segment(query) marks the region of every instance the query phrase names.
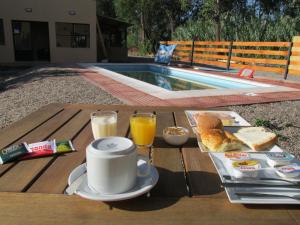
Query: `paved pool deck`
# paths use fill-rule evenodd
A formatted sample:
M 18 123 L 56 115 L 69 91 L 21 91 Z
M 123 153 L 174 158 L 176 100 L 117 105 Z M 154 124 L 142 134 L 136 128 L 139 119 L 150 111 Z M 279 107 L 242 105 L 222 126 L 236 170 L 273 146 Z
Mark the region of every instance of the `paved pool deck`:
M 247 78 L 238 78 L 244 80 L 249 80 L 271 85 L 280 86 L 280 87 L 271 89 L 265 92 L 264 91 L 264 87 L 260 87 L 261 91 L 255 91 L 255 95 L 251 92 L 247 93 L 242 93 L 231 91 L 228 93 L 224 92 L 224 94 L 218 90 L 215 95 L 208 92 L 206 97 L 204 93 L 195 97 L 188 97 L 188 95 L 184 95 L 184 97 L 177 96 L 173 97 L 167 96 L 163 90 L 162 93 L 164 94 L 158 93 L 158 89 L 146 90 L 146 91 L 134 83 L 129 83 L 116 78 L 100 72 L 91 69 L 83 68 L 82 69 L 78 68 L 77 70 L 85 79 L 104 90 L 125 103 L 131 105 L 158 106 L 174 106 L 197 107 L 209 108 L 210 107 L 219 107 L 224 106 L 249 104 L 274 102 L 300 99 L 300 83 L 281 80 L 275 80 L 260 78 L 255 78 L 251 79 Z M 233 78 L 237 78 L 236 74 L 217 71 L 205 71 L 199 70 L 200 72 Z M 187 70 L 195 71 L 196 70 L 186 69 Z

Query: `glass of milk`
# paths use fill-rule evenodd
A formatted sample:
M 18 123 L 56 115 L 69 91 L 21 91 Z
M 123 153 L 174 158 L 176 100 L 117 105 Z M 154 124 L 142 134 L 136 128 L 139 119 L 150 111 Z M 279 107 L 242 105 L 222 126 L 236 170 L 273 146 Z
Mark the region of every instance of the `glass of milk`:
M 92 130 L 94 138 L 95 139 L 101 138 L 109 136 L 117 136 L 117 113 L 113 111 L 101 111 L 97 112 L 93 112 L 91 115 L 91 122 Z

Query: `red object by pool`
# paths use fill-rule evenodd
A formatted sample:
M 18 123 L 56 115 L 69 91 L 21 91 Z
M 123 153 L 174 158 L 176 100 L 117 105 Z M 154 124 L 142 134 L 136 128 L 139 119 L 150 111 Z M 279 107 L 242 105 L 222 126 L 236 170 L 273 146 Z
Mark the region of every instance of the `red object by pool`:
M 245 68 L 241 70 L 240 70 L 238 74 L 239 77 L 253 78 L 254 72 L 254 70 L 253 69 Z

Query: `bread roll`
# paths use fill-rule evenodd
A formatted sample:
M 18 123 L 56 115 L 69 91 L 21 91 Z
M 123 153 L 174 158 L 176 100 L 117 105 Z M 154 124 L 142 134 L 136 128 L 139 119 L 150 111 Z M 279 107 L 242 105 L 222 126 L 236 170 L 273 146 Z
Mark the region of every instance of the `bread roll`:
M 197 126 L 198 130 L 200 133 L 205 130 L 210 129 L 219 129 L 223 130 L 223 126 L 222 121 L 217 117 L 212 115 L 208 115 L 202 114 L 204 115 L 199 114 L 201 115 L 196 116 Z
M 206 129 L 208 130 L 203 130 L 200 134 L 202 143 L 207 147 L 210 151 L 221 152 L 232 150 L 239 150 L 241 149 L 243 144 L 235 137 L 230 133 L 226 131 L 225 133 L 222 129 Z

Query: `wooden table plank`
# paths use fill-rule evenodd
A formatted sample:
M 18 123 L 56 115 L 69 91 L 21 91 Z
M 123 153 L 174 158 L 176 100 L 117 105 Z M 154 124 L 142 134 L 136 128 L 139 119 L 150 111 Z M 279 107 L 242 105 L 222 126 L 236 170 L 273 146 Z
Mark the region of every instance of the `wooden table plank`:
M 77 151 L 71 154 L 66 154 L 65 156 L 57 158 L 50 166 L 41 176 L 28 190 L 28 192 L 43 193 L 63 193 L 63 192 L 67 185 L 67 180 L 69 175 L 74 168 L 84 162 L 85 156 L 85 151 L 87 146 L 93 139 L 92 131 L 89 123 L 74 140 L 73 143 Z M 126 136 L 129 126 L 129 116 L 133 113 L 129 111 L 119 111 L 118 116 L 118 136 Z M 84 110 L 83 113 L 90 116 L 91 110 Z M 53 181 L 55 178 L 55 184 Z
M 39 175 L 42 171 L 55 157 L 44 157 L 46 158 L 41 158 L 29 160 L 21 161 L 15 166 L 3 175 L 0 180 L 0 191 L 11 191 L 18 192 L 22 191 L 27 188 L 35 177 Z M 52 121 L 52 125 L 46 128 L 51 129 L 42 132 L 48 132 L 48 134 L 54 130 L 56 133 L 49 137 L 50 139 L 54 138 L 61 139 L 72 139 L 81 129 L 89 120 L 89 115 L 82 115 L 82 113 L 76 114 L 78 112 L 75 110 L 65 110 L 58 116 L 57 116 L 55 121 Z M 41 134 L 35 134 L 36 142 Z M 71 118 L 75 115 L 77 115 L 72 119 Z M 59 129 L 62 125 L 63 127 Z M 17 180 L 19 182 L 14 182 Z M 60 129 L 57 131 L 55 130 Z
M 201 153 L 199 149 L 191 148 L 183 148 L 182 151 L 186 170 L 190 188 L 190 191 L 193 197 L 206 195 L 205 196 L 209 197 L 218 197 L 227 198 L 223 188 L 221 188 L 221 182 L 219 177 L 207 153 Z
M 175 120 L 177 125 L 185 127 L 189 129 L 190 133 L 190 138 L 188 142 L 183 146 L 182 151 L 187 177 L 190 194 L 194 197 L 198 196 L 217 197 L 221 197 L 226 198 L 226 195 L 221 187 L 221 182 L 219 177 L 207 153 L 201 153 L 197 143 L 196 135 L 192 131 L 191 127 L 186 116 L 184 112 L 175 112 Z
M 198 145 L 196 136 L 193 131 L 184 112 L 185 111 L 181 111 L 179 112 L 175 112 L 174 115 L 176 126 L 179 126 L 187 128 L 189 131 L 189 138 L 187 142 L 182 146 L 184 147 L 189 147 L 189 148 L 193 147 L 197 149 L 198 149 Z
M 157 112 L 157 128 L 156 137 L 160 139 L 160 142 L 155 141 L 154 146 L 152 153 L 152 161 L 153 165 L 157 167 L 160 177 L 158 183 L 155 188 L 151 192 L 151 196 L 167 196 L 171 197 L 176 196 L 184 196 L 188 195 L 186 183 L 184 175 L 184 171 L 182 161 L 182 157 L 179 148 L 172 147 L 164 142 L 162 136 L 162 132 L 164 128 L 170 126 L 174 126 L 174 121 L 172 112 Z M 161 148 L 161 146 L 165 146 L 165 148 Z
M 67 196 L 52 194 L 8 193 L 0 193 L 0 198 L 1 206 L 0 211 L 1 223 L 6 224 L 23 225 L 25 220 L 27 224 L 34 225 L 41 224 L 45 225 L 60 224 L 66 224 L 79 225 L 84 224 L 95 225 L 108 224 L 113 225 L 117 224 L 128 225 L 136 224 L 151 225 L 184 225 L 182 224 L 197 225 L 201 224 L 210 225 L 218 225 L 222 224 L 227 225 L 231 224 L 248 225 L 252 224 L 259 225 L 271 224 L 274 225 L 297 225 L 296 221 L 283 206 L 260 207 L 248 208 L 246 206 L 238 204 L 230 204 L 227 199 L 221 199 L 212 201 L 210 198 L 165 198 L 135 199 L 121 202 L 113 203 L 113 210 L 110 210 L 109 205 L 101 202 L 92 201 L 86 200 L 76 196 Z M 298 209 L 292 206 L 289 208 Z
M 73 141 L 74 147 L 76 148 L 76 152 L 68 154 L 62 157 L 58 157 L 50 166 L 39 178 L 26 192 L 39 193 L 63 193 L 67 185 L 67 180 L 69 175 L 73 169 L 79 165 L 84 162 L 86 154 L 86 146 L 93 140 L 93 136 L 91 130 L 91 126 L 92 125 L 88 124 Z
M 76 114 L 79 110 L 72 109 L 70 110 L 64 110 L 52 117 L 44 123 L 24 136 L 23 136 L 14 143 L 13 144 L 25 142 L 30 143 L 36 142 L 48 139 L 50 134 L 52 133 L 61 126 L 63 125 L 67 118 L 70 118 Z M 0 174 L 1 176 L 5 173 L 11 168 L 18 163 L 16 162 L 12 162 L 0 166 Z M 29 118 L 33 120 L 33 118 L 29 117 Z M 63 117 L 63 120 L 59 119 Z
M 61 104 L 50 104 L 46 106 L 45 106 L 29 115 L 22 119 L 14 123 L 10 126 L 1 130 L 0 133 L 0 149 L 4 148 L 9 145 L 16 141 L 21 137 L 31 131 L 35 128 L 42 124 L 50 118 L 54 116 L 56 114 L 63 110 L 63 105 Z
M 159 180 L 157 184 L 151 192 L 151 196 L 156 196 L 163 197 L 161 196 L 172 197 L 178 197 L 187 196 L 188 194 L 186 182 L 184 175 L 184 171 L 182 166 L 182 162 L 180 151 L 176 148 L 154 148 L 152 154 L 152 163 L 157 169 L 159 173 Z

